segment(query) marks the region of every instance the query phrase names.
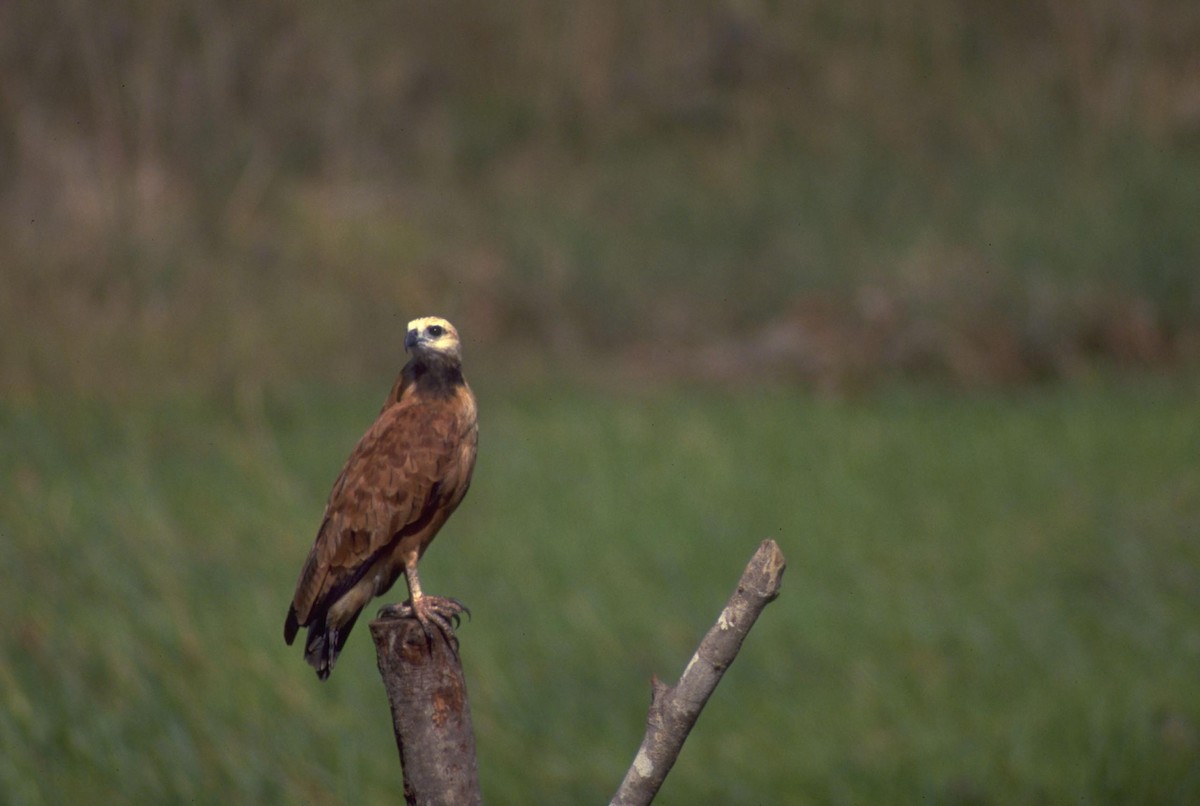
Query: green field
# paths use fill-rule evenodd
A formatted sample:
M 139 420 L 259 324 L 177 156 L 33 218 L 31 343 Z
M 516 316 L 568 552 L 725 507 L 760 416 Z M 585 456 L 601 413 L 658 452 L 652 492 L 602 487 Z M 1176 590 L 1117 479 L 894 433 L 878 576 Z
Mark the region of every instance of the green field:
M 780 386 L 755 392 L 676 389 L 604 391 L 480 383 L 482 442 L 475 487 L 422 565 L 427 590 L 465 599 L 475 617 L 460 630 L 486 797 L 492 803 L 596 803 L 613 792 L 641 737 L 651 673 L 675 679 L 761 538 L 775 537 L 790 560 L 781 597 L 768 608 L 699 722 L 659 802 L 1195 803 L 1200 793 L 1200 423 L 1195 382 L 1127 379 L 979 397 L 906 387 L 839 402 Z M 334 474 L 377 408 L 383 389 L 299 390 L 231 403 L 184 398 L 116 404 L 49 398 L 0 406 L 0 609 L 0 789 L 6 802 L 395 803 L 401 776 L 368 632 L 360 625 L 329 683 L 321 684 L 280 634 L 287 603 Z

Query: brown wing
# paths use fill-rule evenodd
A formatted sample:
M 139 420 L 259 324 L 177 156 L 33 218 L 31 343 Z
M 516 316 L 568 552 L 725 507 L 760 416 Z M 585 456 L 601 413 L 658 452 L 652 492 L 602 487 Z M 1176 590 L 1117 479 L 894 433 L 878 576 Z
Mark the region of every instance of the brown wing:
M 402 570 L 393 552 L 398 541 L 412 534 L 426 544 L 466 493 L 473 470 L 476 440 L 474 399 L 464 383 L 459 394 L 431 401 L 412 395 L 401 395 L 399 401 L 385 408 L 350 455 L 331 492 L 317 539 L 303 568 L 285 624 L 284 637 L 290 645 L 301 626 L 308 626 L 305 657 L 323 679 L 327 677 L 359 614 L 370 598 L 392 586 Z
M 383 550 L 387 550 L 396 536 L 428 519 L 430 508 L 438 506 L 447 476 L 461 476 L 461 472 L 451 467 L 460 452 L 449 438 L 445 413 L 432 408 L 401 403 L 385 410 L 356 446 L 332 489 L 319 533 L 298 581 L 292 605 L 299 627 L 308 624 L 315 609 L 332 595 L 334 600 L 357 582 Z

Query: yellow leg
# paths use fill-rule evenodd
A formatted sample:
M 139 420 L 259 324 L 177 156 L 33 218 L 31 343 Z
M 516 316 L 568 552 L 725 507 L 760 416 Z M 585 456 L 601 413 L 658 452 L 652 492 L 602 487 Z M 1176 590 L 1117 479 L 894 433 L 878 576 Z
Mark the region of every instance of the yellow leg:
M 410 594 L 410 599 L 415 611 L 417 608 L 417 602 L 423 598 L 423 594 L 417 570 L 417 563 L 418 559 L 416 554 L 412 553 L 405 558 L 405 574 Z

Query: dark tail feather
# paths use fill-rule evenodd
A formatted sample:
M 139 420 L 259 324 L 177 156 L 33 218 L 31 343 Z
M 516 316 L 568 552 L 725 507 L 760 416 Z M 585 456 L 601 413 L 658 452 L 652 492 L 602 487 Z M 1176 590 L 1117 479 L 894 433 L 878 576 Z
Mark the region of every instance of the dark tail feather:
M 315 614 L 309 625 L 305 649 L 305 659 L 316 671 L 319 678 L 323 680 L 327 679 L 361 611 L 355 613 L 342 625 L 330 625 L 326 623 L 326 612 L 322 611 Z
M 291 646 L 293 643 L 299 628 L 296 610 L 294 606 L 290 606 L 284 629 L 284 637 L 287 645 Z

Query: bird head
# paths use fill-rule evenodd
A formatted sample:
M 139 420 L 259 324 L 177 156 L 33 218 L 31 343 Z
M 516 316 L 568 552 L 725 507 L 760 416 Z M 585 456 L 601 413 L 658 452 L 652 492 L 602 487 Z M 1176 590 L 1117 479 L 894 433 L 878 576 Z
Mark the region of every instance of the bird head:
M 439 317 L 430 316 L 416 319 L 408 322 L 405 340 L 405 350 L 418 358 L 457 362 L 461 361 L 461 346 L 457 330 L 449 321 Z

